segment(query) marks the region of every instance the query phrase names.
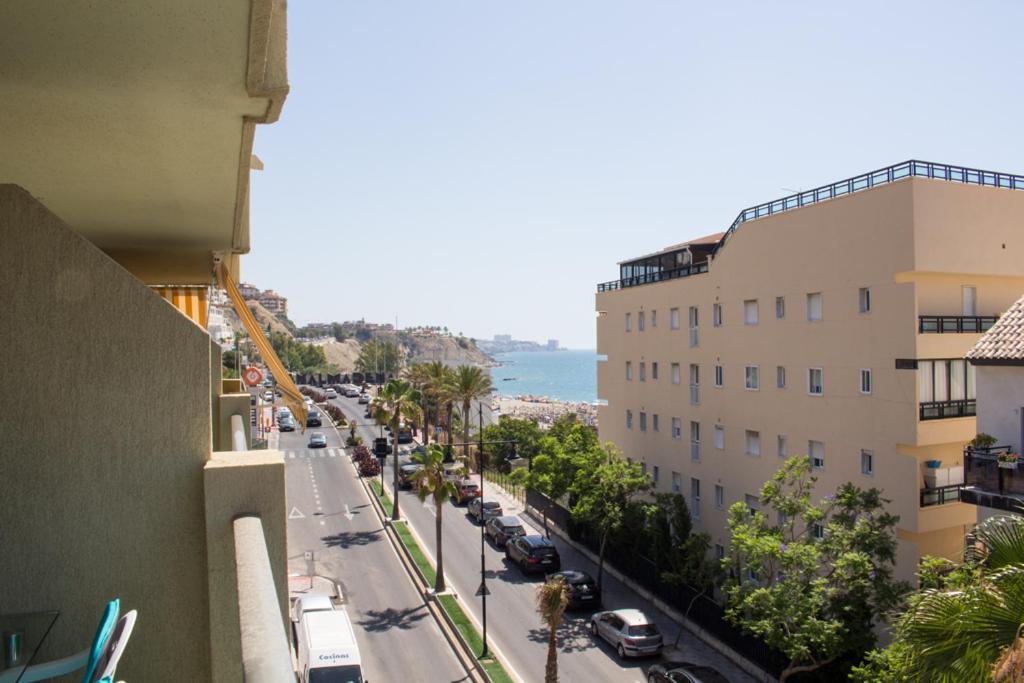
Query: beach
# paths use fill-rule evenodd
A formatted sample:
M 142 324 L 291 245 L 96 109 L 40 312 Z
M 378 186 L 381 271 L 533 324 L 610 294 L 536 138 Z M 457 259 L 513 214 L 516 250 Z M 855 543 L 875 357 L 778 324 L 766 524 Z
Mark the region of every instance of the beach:
M 538 397 L 527 395 L 512 396 L 496 396 L 492 402 L 492 410 L 497 409 L 496 415 L 505 415 L 519 419 L 532 419 L 542 426 L 552 424 L 558 417 L 568 414 L 574 414 L 579 422 L 597 428 L 597 406 L 591 403 L 563 401 L 546 397 Z

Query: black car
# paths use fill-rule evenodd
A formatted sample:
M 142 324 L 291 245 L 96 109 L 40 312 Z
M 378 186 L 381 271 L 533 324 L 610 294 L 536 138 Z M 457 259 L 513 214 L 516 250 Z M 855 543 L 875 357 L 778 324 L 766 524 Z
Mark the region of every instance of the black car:
M 524 527 L 518 517 L 512 516 L 495 517 L 487 521 L 485 527 L 485 535 L 493 542 L 496 547 L 504 547 L 509 540 L 526 534 Z
M 411 429 L 407 427 L 400 427 L 398 433 L 397 439 L 399 444 L 407 444 L 413 442 L 413 437 Z
M 296 431 L 296 424 L 293 418 L 289 417 L 282 417 L 279 422 L 279 429 L 281 432 L 290 431 Z
M 648 683 L 729 683 L 728 679 L 717 671 L 709 667 L 684 662 L 676 664 L 670 663 L 653 665 L 648 672 Z
M 517 564 L 524 573 L 547 573 L 560 570 L 560 557 L 556 548 L 550 540 L 540 535 L 524 535 L 516 538 L 506 544 L 505 549 L 505 555 L 507 559 Z
M 595 580 L 588 573 L 578 570 L 566 570 L 550 574 L 545 578 L 549 580 L 561 578 L 565 581 L 568 595 L 568 608 L 590 607 L 597 608 L 601 606 L 601 593 Z
M 322 426 L 322 419 L 320 413 L 314 410 L 310 410 L 307 415 L 306 427 L 318 427 Z

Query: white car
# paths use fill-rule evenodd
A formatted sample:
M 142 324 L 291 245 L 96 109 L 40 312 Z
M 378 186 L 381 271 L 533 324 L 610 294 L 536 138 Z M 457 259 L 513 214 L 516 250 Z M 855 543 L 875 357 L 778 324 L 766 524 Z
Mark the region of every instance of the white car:
M 358 401 L 359 404 L 369 404 L 372 398 L 369 393 L 364 393 L 359 396 Z
M 277 412 L 277 418 L 280 422 L 281 419 L 287 418 L 291 419 L 293 416 L 289 408 L 285 407 L 280 407 Z
M 264 392 L 263 397 L 264 401 L 269 402 L 273 402 L 274 398 L 274 393 L 271 391 L 268 391 Z
M 298 598 L 294 601 L 291 618 L 293 622 L 297 622 L 301 621 L 303 614 L 315 611 L 335 611 L 335 606 L 330 596 L 322 594 L 308 594 Z
M 304 396 L 304 401 L 306 405 L 311 407 L 314 403 L 312 398 L 308 396 Z
M 354 386 L 350 386 L 345 389 L 345 396 L 350 398 L 359 397 L 360 393 L 358 388 Z
M 325 390 L 325 395 L 327 399 L 335 399 L 339 397 L 337 393 L 334 388 L 329 388 Z

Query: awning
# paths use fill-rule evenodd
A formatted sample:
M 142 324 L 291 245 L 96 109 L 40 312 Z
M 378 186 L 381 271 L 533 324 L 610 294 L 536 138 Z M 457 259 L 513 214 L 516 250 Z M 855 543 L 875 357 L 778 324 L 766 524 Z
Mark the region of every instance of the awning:
M 153 286 L 151 289 L 202 328 L 207 329 L 208 317 L 208 288 L 204 286 Z
M 286 404 L 290 406 L 299 423 L 301 430 L 305 431 L 307 412 L 303 396 L 294 383 L 264 334 L 262 329 L 243 299 L 228 269 L 221 263 L 217 270 L 221 287 L 226 290 L 236 312 L 258 350 L 263 360 L 272 373 L 278 388 L 282 393 Z

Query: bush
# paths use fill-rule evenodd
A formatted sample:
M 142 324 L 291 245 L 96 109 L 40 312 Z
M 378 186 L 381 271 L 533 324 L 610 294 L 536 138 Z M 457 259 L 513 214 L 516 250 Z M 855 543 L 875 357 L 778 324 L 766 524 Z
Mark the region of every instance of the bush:
M 355 446 L 361 446 L 363 442 L 362 438 L 358 436 L 350 436 L 346 438 L 346 446 L 352 447 Z
M 378 461 L 374 458 L 370 458 L 359 462 L 358 469 L 359 475 L 363 477 L 374 477 L 380 475 L 381 469 Z
M 315 403 L 324 403 L 327 399 L 325 393 L 316 388 L 307 386 L 301 386 L 299 389 L 302 394 L 311 397 Z
M 374 460 L 368 449 L 362 445 L 357 445 L 352 454 L 353 459 L 358 465 L 368 460 Z
M 347 423 L 346 418 L 342 409 L 335 405 L 329 403 L 324 406 L 324 410 L 339 427 L 344 427 Z

